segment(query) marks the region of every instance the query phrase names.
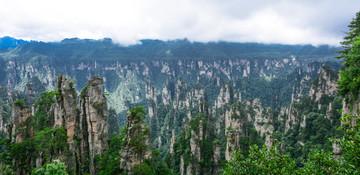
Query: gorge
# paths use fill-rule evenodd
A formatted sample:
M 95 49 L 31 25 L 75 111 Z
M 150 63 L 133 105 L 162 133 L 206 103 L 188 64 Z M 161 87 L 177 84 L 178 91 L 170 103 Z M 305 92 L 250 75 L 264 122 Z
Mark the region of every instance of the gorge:
M 0 52 L 0 76 L 1 112 L 0 129 L 7 138 L 8 147 L 1 150 L 12 157 L 7 162 L 19 174 L 29 174 L 33 168 L 39 168 L 45 164 L 57 160 L 65 163 L 67 170 L 70 174 L 101 174 L 104 168 L 100 162 L 112 150 L 110 134 L 123 134 L 115 172 L 130 174 L 138 170 L 140 165 L 150 166 L 148 159 L 160 164 L 155 166 L 171 169 L 174 174 L 219 174 L 233 155 L 234 150 L 243 150 L 244 155 L 248 154 L 250 145 L 265 145 L 270 147 L 280 143 L 280 151 L 287 153 L 296 159 L 297 166 L 301 167 L 310 149 L 322 149 L 336 152 L 336 147 L 327 138 L 339 136 L 336 129 L 340 124 L 341 115 L 337 110 L 343 108 L 342 103 L 343 99 L 336 95 L 336 83 L 339 77 L 338 72 L 342 62 L 334 58 L 337 54 L 332 51 L 339 49 L 326 46 L 260 44 L 252 43 L 192 43 L 186 40 L 165 41 L 153 40 L 143 40 L 141 44 L 126 47 L 114 44 L 110 39 L 96 40 L 85 40 L 73 38 L 56 43 L 31 42 Z M 30 148 L 35 150 L 22 150 L 26 154 L 18 155 L 8 151 L 15 146 L 19 148 Z M 40 149 L 34 145 L 30 146 L 25 144 L 35 144 L 42 145 Z M 124 129 L 120 132 L 119 127 Z

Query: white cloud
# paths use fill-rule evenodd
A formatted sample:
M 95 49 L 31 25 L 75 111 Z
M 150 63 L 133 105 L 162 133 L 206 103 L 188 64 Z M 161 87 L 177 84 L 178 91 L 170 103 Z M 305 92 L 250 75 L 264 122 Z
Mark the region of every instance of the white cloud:
M 265 1 L 255 0 L 242 1 L 234 0 L 223 1 L 219 0 L 125 0 L 39 0 L 1 0 L 0 5 L 0 36 L 8 35 L 20 38 L 47 41 L 57 41 L 71 37 L 100 39 L 105 37 L 109 37 L 122 44 L 135 44 L 138 40 L 147 38 L 165 40 L 183 38 L 187 38 L 192 41 L 200 41 L 204 42 L 221 40 L 226 41 L 295 44 L 326 44 L 337 45 L 343 36 L 342 31 L 346 31 L 348 24 L 354 16 L 360 6 L 360 0 L 320 0 L 316 1 L 306 0 L 291 1 L 287 0 L 269 0 Z

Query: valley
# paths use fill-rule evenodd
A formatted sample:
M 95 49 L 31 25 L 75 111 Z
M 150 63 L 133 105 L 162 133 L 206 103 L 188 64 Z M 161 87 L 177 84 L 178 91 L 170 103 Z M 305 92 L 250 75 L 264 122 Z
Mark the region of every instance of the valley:
M 21 175 L 30 172 L 20 166 L 38 167 L 46 162 L 58 159 L 65 163 L 68 171 L 74 174 L 97 174 L 105 170 L 101 163 L 96 163 L 97 155 L 103 158 L 111 154 L 105 150 L 112 150 L 111 141 L 107 135 L 121 133 L 118 128 L 122 128 L 126 142 L 120 144 L 121 158 L 115 167 L 116 171 L 128 173 L 135 171 L 137 165 L 145 163 L 147 158 L 154 157 L 150 150 L 157 150 L 157 158 L 176 174 L 220 174 L 225 165 L 233 156 L 233 150 L 241 150 L 245 157 L 248 153 L 251 145 L 265 145 L 269 147 L 279 144 L 280 151 L 295 158 L 297 167 L 302 167 L 311 149 L 323 149 L 338 154 L 337 147 L 330 142 L 328 138 L 341 136 L 336 129 L 340 126 L 340 114 L 338 110 L 343 108 L 342 103 L 343 99 L 336 94 L 338 75 L 342 62 L 336 58 L 334 51 L 341 49 L 327 46 L 261 44 L 251 43 L 192 43 L 186 40 L 163 41 L 157 40 L 144 40 L 139 44 L 125 47 L 113 43 L 110 39 L 96 40 L 84 40 L 74 38 L 55 43 L 31 42 L 0 52 L 1 129 L 3 137 L 10 136 L 10 142 L 23 143 L 37 137 L 36 128 L 22 130 L 22 123 L 39 111 L 38 106 L 42 91 L 55 92 L 45 96 L 53 99 L 41 116 L 49 117 L 44 125 L 50 128 L 63 128 L 66 146 L 60 151 L 50 146 L 52 152 L 14 165 Z M 22 100 L 27 109 L 17 104 L 18 100 Z M 142 133 L 135 138 L 130 133 Z M 135 147 L 132 139 L 139 139 Z M 13 128 L 9 134 L 8 130 L 9 125 Z M 44 131 L 43 127 L 37 131 Z

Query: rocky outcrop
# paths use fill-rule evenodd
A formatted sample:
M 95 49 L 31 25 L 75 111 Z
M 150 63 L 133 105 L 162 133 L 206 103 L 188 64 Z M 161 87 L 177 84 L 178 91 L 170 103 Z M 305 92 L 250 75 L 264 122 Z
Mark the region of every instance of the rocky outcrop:
M 146 124 L 141 118 L 141 114 L 136 111 L 129 111 L 127 115 L 128 122 L 126 126 L 126 134 L 124 140 L 126 144 L 124 146 L 121 151 L 120 156 L 120 171 L 127 174 L 131 175 L 135 166 L 144 163 L 145 159 L 151 158 L 151 149 L 150 132 L 150 128 Z
M 213 159 L 215 164 L 217 168 L 214 169 L 214 173 L 212 174 L 220 174 L 221 160 L 222 160 L 221 153 L 221 147 L 219 142 L 217 141 L 215 141 L 214 144 L 214 150 L 213 157 L 214 155 Z
M 270 108 L 266 108 L 262 107 L 261 101 L 259 99 L 255 99 L 251 104 L 253 108 L 255 113 L 253 118 L 249 119 L 249 121 L 253 123 L 255 128 L 260 134 L 260 136 L 265 138 L 265 146 L 266 144 L 269 148 L 271 147 L 273 142 L 272 135 L 273 134 L 275 129 L 274 130 L 273 122 L 274 124 L 273 118 L 272 111 Z
M 65 76 L 66 75 L 57 75 L 56 80 L 55 86 L 56 90 L 59 94 L 60 99 L 56 101 L 54 105 L 52 106 L 54 114 L 54 127 L 63 127 L 65 128 L 67 132 L 68 142 L 71 146 L 69 147 L 73 147 L 74 138 L 75 130 L 75 125 L 77 113 L 76 108 L 76 92 L 74 88 L 74 84 L 69 81 Z
M 162 103 L 165 105 L 169 105 L 171 101 L 172 97 L 171 93 L 173 93 L 170 91 L 174 90 L 172 88 L 173 84 L 170 83 L 168 79 L 167 80 L 164 87 L 162 88 L 161 95 Z
M 273 122 L 274 117 L 270 108 L 263 108 L 260 99 L 254 99 L 254 100 L 241 103 L 236 103 L 232 104 L 231 108 L 225 111 L 226 145 L 225 158 L 228 162 L 233 155 L 232 153 L 234 150 L 243 149 L 242 139 L 245 139 L 245 137 L 253 137 L 255 142 L 257 135 L 265 141 L 265 145 L 269 147 L 273 144 L 272 134 L 274 133 L 275 129 L 273 125 L 274 121 Z M 251 132 L 252 129 L 255 129 L 256 133 Z
M 20 143 L 21 142 L 27 138 L 31 138 L 34 136 L 33 129 L 29 126 L 28 126 L 26 122 L 28 118 L 32 115 L 31 108 L 24 106 L 25 104 L 18 102 L 20 103 L 14 103 L 12 107 L 12 112 L 10 124 L 8 126 L 8 135 L 10 139 L 10 141 L 12 141 L 16 143 Z
M 172 135 L 170 145 L 170 154 L 173 154 L 174 151 L 173 148 L 175 141 L 175 131 L 173 128 L 172 133 Z
M 26 82 L 24 93 L 25 98 L 25 102 L 30 105 L 34 103 L 36 98 L 38 97 L 40 93 L 44 92 L 46 88 L 46 85 L 40 81 L 38 77 L 37 76 L 33 76 L 27 84 Z
M 225 123 L 226 143 L 225 158 L 228 162 L 233 155 L 232 154 L 233 150 L 238 150 L 240 147 L 240 141 L 241 137 L 245 136 L 245 134 L 244 130 L 246 126 L 248 123 L 248 116 L 247 114 L 242 112 L 240 114 L 240 111 L 244 111 L 245 109 L 244 105 L 238 104 L 239 105 L 232 106 L 231 109 L 226 111 L 225 114 Z
M 1 101 L 0 102 L 0 132 L 5 133 L 6 131 L 5 122 L 3 116 L 2 117 L 3 107 Z
M 96 170 L 98 168 L 95 162 L 95 157 L 103 154 L 108 147 L 107 139 L 108 135 L 107 120 L 107 104 L 105 96 L 102 89 L 103 79 L 94 75 L 89 81 L 88 86 L 82 93 L 79 100 L 79 109 L 80 113 L 78 125 L 82 134 L 80 134 L 80 140 L 86 148 L 87 144 L 89 149 L 84 152 L 88 152 L 88 156 L 90 160 L 89 165 L 90 174 L 97 174 Z M 83 153 L 84 151 L 79 152 Z M 80 159 L 84 160 L 83 158 Z
M 48 161 L 55 159 L 59 159 L 65 163 L 69 171 L 71 170 L 72 174 L 84 174 L 89 173 L 93 175 L 97 173 L 98 166 L 95 162 L 95 157 L 102 155 L 108 147 L 108 142 L 107 103 L 102 88 L 103 80 L 95 76 L 89 80 L 89 86 L 84 89 L 80 96 L 79 102 L 77 107 L 76 91 L 72 82 L 67 79 L 65 75 L 57 75 L 55 86 L 56 91 L 48 94 L 53 94 L 54 102 L 46 101 L 41 101 L 34 106 L 32 111 L 30 107 L 26 107 L 24 102 L 19 100 L 14 103 L 11 118 L 11 122 L 8 126 L 8 136 L 14 143 L 19 143 L 27 139 L 33 138 L 37 131 L 51 126 L 53 130 L 60 128 L 64 128 L 66 136 L 66 141 L 67 147 L 62 151 L 54 149 L 53 154 L 44 157 L 40 151 L 38 157 L 34 157 L 25 163 L 30 167 L 36 164 L 38 168 Z M 38 126 L 38 122 L 35 126 L 30 122 L 37 122 L 37 118 L 31 119 L 29 118 L 35 115 L 41 116 L 48 115 L 49 120 L 45 120 L 44 126 Z M 36 114 L 40 108 L 42 114 Z M 18 174 L 22 174 L 27 172 L 19 172 Z M 44 98 L 49 98 L 44 95 Z
M 59 66 L 53 64 L 52 56 L 31 57 L 32 62 L 25 61 L 14 51 L 11 57 L 6 58 L 6 76 L 4 80 L 12 87 L 18 90 L 25 90 L 29 94 L 34 94 L 23 86 L 34 77 L 39 77 L 42 83 L 46 83 L 48 90 L 56 90 L 61 98 L 52 108 L 54 112 L 53 126 L 66 128 L 70 150 L 75 150 L 69 164 L 75 159 L 77 167 L 77 174 L 89 173 L 96 174 L 96 168 L 93 157 L 100 152 L 98 148 L 106 145 L 101 135 L 105 132 L 105 125 L 102 119 L 101 108 L 105 107 L 100 93 L 90 94 L 91 84 L 81 95 L 76 108 L 65 107 L 75 103 L 77 99 L 67 96 L 75 91 L 70 89 L 71 83 L 66 81 L 64 76 L 54 84 L 54 78 L 57 72 L 70 72 L 78 81 L 75 87 L 79 87 L 86 83 L 85 79 L 96 73 L 105 76 L 103 83 L 105 88 L 109 93 L 109 105 L 115 109 L 117 114 L 126 112 L 131 106 L 139 105 L 148 106 L 149 123 L 154 132 L 151 137 L 154 146 L 158 147 L 162 154 L 176 154 L 176 142 L 181 135 L 181 131 L 190 128 L 190 122 L 201 110 L 201 101 L 208 101 L 211 106 L 210 115 L 214 126 L 209 127 L 215 131 L 213 136 L 221 143 L 228 141 L 228 146 L 222 145 L 214 145 L 212 159 L 216 162 L 220 162 L 219 157 L 223 158 L 225 152 L 230 158 L 231 150 L 239 148 L 241 138 L 249 133 L 245 129 L 251 126 L 265 141 L 266 145 L 271 145 L 272 141 L 271 135 L 275 131 L 273 118 L 278 119 L 287 131 L 300 122 L 302 127 L 306 126 L 306 117 L 301 116 L 294 105 L 299 96 L 303 95 L 309 88 L 308 82 L 314 78 L 312 72 L 318 73 L 321 63 L 307 64 L 314 59 L 294 58 L 296 57 L 276 59 L 270 58 L 265 59 L 255 57 L 251 59 L 245 57 L 216 59 L 200 58 L 196 60 L 184 58 L 172 58 L 166 59 L 158 58 L 139 61 L 133 60 L 111 60 L 111 56 L 107 61 L 88 59 L 77 59 Z M 257 94 L 250 90 L 262 88 L 252 86 L 263 85 L 261 81 L 266 81 L 265 85 L 286 87 L 276 92 L 266 94 L 271 97 L 265 97 L 259 90 L 263 103 L 255 100 L 245 100 L 257 98 Z M 189 153 L 193 150 L 194 160 L 204 157 L 197 152 L 201 148 L 199 140 L 205 134 L 194 130 L 188 134 L 193 137 L 189 146 Z M 199 166 L 194 162 L 189 163 L 188 159 L 182 155 L 182 173 L 195 173 Z M 281 111 L 279 117 L 271 110 L 262 106 L 269 106 L 274 100 L 276 105 L 270 107 Z M 238 107 L 232 108 L 233 103 L 240 103 L 245 101 L 243 108 Z M 166 53 L 170 57 L 176 49 L 169 49 Z M 333 110 L 335 105 L 329 105 L 328 112 Z M 281 107 L 291 102 L 295 102 L 289 107 Z M 127 120 L 124 118 L 120 118 L 121 123 Z M 324 89 L 311 89 L 318 92 Z
M 336 95 L 337 85 L 338 73 L 328 66 L 323 66 L 319 71 L 319 75 L 313 80 L 310 86 L 310 90 L 306 96 L 294 99 L 290 105 L 286 107 L 282 107 L 280 111 L 280 115 L 279 120 L 284 121 L 285 125 L 285 132 L 293 128 L 297 123 L 301 123 L 301 126 L 304 127 L 306 126 L 306 116 L 301 115 L 305 109 L 298 108 L 302 102 L 308 98 L 308 106 L 313 104 L 317 104 L 317 110 L 321 110 L 323 105 L 326 107 L 326 111 L 325 116 L 328 119 L 332 121 L 333 111 L 338 110 L 333 108 L 333 104 L 328 99 L 334 99 Z
M 53 123 L 53 127 L 57 128 L 61 127 L 65 128 L 67 138 L 67 142 L 69 146 L 67 151 L 70 152 L 66 157 L 65 153 L 58 153 L 58 157 L 62 157 L 67 166 L 68 170 L 72 169 L 76 169 L 77 162 L 76 161 L 76 157 L 74 153 L 76 152 L 76 147 L 74 139 L 76 123 L 76 119 L 78 115 L 76 105 L 76 91 L 73 83 L 68 80 L 65 75 L 56 75 L 55 89 L 58 94 L 57 99 L 53 105 L 52 105 L 49 113 Z
M 148 106 L 148 113 L 149 117 L 153 117 L 154 115 L 155 110 L 157 106 L 157 93 L 156 88 L 151 86 L 149 81 L 149 83 L 146 84 L 145 88 L 146 94 L 145 96 L 148 101 L 149 101 Z
M 225 84 L 220 90 L 220 92 L 217 99 L 216 100 L 214 106 L 215 108 L 219 108 L 228 103 L 230 103 L 233 98 L 233 91 L 232 87 L 228 84 Z
M 333 96 L 336 94 L 337 88 L 337 84 L 336 82 L 338 78 L 339 78 L 338 73 L 331 69 L 331 67 L 327 66 L 323 66 L 320 71 L 319 77 L 314 80 L 312 84 L 310 89 L 309 96 L 315 101 L 319 101 L 323 94 L 324 95 Z
M 28 120 L 31 115 L 31 110 L 29 107 L 25 106 L 25 102 L 19 103 L 21 102 L 17 101 L 12 105 L 12 112 L 10 124 L 7 127 L 7 135 L 9 139 L 9 143 L 21 144 L 25 139 L 34 137 L 34 132 L 33 128 L 29 125 L 29 120 Z M 34 159 L 29 156 L 24 157 L 26 158 L 21 159 L 17 158 L 16 161 L 13 161 L 13 166 L 16 167 L 15 172 L 16 175 L 26 174 L 30 174 L 29 170 L 23 167 L 24 165 L 27 166 L 35 164 Z M 18 154 L 22 154 L 27 155 L 30 153 L 28 152 L 22 152 Z

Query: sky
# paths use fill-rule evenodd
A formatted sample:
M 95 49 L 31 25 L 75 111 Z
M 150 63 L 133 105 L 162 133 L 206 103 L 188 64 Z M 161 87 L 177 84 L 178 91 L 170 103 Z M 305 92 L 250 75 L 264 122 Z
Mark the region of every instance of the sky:
M 315 45 L 326 44 L 337 46 L 344 36 L 344 32 L 348 31 L 348 25 L 360 9 L 360 0 L 0 0 L 0 37 L 9 36 L 28 40 L 51 41 L 60 41 L 65 38 L 83 38 L 94 39 L 111 38 L 115 42 L 124 45 L 136 44 L 142 39 L 151 39 L 170 40 L 186 38 L 191 41 L 202 42 L 214 42 L 218 41 L 271 43 L 288 44 L 311 44 Z

